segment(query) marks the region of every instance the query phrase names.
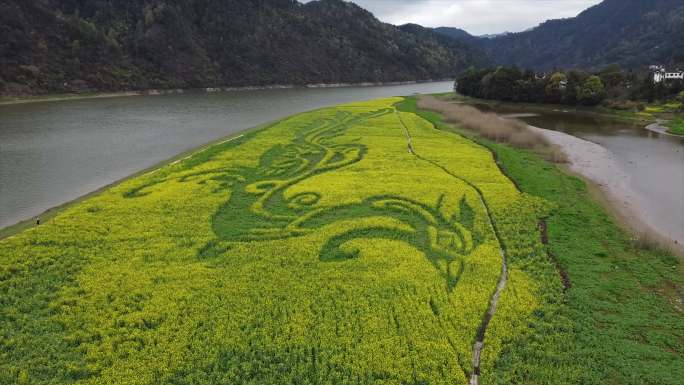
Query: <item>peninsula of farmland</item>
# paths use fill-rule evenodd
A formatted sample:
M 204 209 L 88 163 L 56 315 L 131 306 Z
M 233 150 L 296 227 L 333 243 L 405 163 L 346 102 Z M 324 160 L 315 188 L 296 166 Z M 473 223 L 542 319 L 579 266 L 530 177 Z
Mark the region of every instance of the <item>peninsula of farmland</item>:
M 569 281 L 547 244 L 549 237 L 563 247 L 563 227 L 553 222 L 559 212 L 570 219 L 563 202 L 529 182 L 525 173 L 533 169 L 537 179 L 549 177 L 544 189 L 583 191 L 577 179 L 557 176 L 555 167 L 491 144 L 487 146 L 452 131 L 443 130 L 434 114 L 416 110 L 414 99 L 397 97 L 335 106 L 292 116 L 204 148 L 188 157 L 119 184 L 71 206 L 47 222 L 0 241 L 0 384 L 358 384 L 599 383 L 602 374 L 650 357 L 658 358 L 662 383 L 675 383 L 684 370 L 679 366 L 681 347 L 671 347 L 681 329 L 667 327 L 631 344 L 615 337 L 603 363 L 587 370 L 612 334 L 584 333 L 594 319 L 589 281 L 597 272 L 571 275 L 579 287 L 568 298 Z M 662 310 L 658 322 L 678 325 L 677 314 Z M 664 309 L 663 302 L 651 301 L 648 309 Z M 631 352 L 616 358 L 614 354 L 627 345 Z M 576 260 L 561 259 L 575 273 Z M 634 300 L 648 302 L 647 294 L 635 294 Z M 630 303 L 612 314 L 632 309 Z M 601 270 L 605 263 L 599 260 L 593 266 Z M 656 260 L 651 266 L 654 271 L 662 267 Z M 547 235 L 545 218 L 552 218 Z

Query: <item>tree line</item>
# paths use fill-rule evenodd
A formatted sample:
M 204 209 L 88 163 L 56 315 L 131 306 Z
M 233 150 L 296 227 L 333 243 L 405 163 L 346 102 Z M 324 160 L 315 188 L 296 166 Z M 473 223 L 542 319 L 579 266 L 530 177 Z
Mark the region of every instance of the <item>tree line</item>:
M 615 108 L 630 109 L 638 106 L 640 102 L 650 102 L 667 100 L 673 98 L 684 90 L 684 84 L 681 80 L 658 83 L 653 82 L 652 74 L 646 71 L 624 71 L 617 65 L 610 65 L 597 72 L 589 72 L 576 70 L 564 71 L 560 70 L 549 73 L 537 73 L 531 70 L 522 70 L 514 66 L 510 67 L 501 66 L 496 68 L 478 69 L 472 67 L 459 75 L 455 84 L 455 90 L 463 95 L 480 98 L 505 101 L 593 106 L 605 104 Z

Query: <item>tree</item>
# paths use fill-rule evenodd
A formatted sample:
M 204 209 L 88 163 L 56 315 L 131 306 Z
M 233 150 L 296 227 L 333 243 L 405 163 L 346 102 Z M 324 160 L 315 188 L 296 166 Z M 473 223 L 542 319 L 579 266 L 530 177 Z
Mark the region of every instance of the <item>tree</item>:
M 545 101 L 549 103 L 560 103 L 563 97 L 564 92 L 567 86 L 567 76 L 561 72 L 557 72 L 552 75 L 547 84 L 545 88 Z
M 498 67 L 494 72 L 490 73 L 483 78 L 482 84 L 484 96 L 486 98 L 509 101 L 516 100 L 515 88 L 514 87 L 516 81 L 522 78 L 522 74 L 518 68 L 514 67 Z
M 607 66 L 598 73 L 598 74 L 607 89 L 618 87 L 625 79 L 625 78 L 619 65 L 615 64 Z
M 462 94 L 475 97 L 479 97 L 481 92 L 481 82 L 482 78 L 487 71 L 477 71 L 474 67 L 470 67 L 467 71 L 463 72 L 458 78 L 455 85 L 456 91 Z
M 582 85 L 578 88 L 577 93 L 577 101 L 582 104 L 587 105 L 596 105 L 600 103 L 605 97 L 605 87 L 603 83 L 599 77 L 594 74 L 586 79 Z
M 574 105 L 578 104 L 577 97 L 577 91 L 582 84 L 587 78 L 590 75 L 580 71 L 572 70 L 567 73 L 567 80 L 568 82 L 566 91 L 562 102 L 563 104 Z

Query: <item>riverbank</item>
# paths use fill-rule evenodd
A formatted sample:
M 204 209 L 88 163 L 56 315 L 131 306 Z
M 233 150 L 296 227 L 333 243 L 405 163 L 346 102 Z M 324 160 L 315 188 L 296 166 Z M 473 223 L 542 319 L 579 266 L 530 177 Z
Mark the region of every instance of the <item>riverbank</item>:
M 495 374 L 482 379 L 488 383 L 555 383 L 678 384 L 684 373 L 684 321 L 684 265 L 673 254 L 651 243 L 641 243 L 621 228 L 607 211 L 592 195 L 591 186 L 581 179 L 564 171 L 563 167 L 549 162 L 533 150 L 518 149 L 482 138 L 474 132 L 445 122 L 439 113 L 417 109 L 414 101 L 408 108 L 434 124 L 437 129 L 458 132 L 487 147 L 495 154 L 498 164 L 523 192 L 543 199 L 553 205 L 554 209 L 545 219 L 541 235 L 551 260 L 555 261 L 566 282 L 564 295 L 561 299 L 548 295 L 530 326 L 534 331 L 524 337 L 507 342 L 509 347 L 497 361 Z M 533 381 L 529 375 L 536 372 L 553 373 L 542 381 Z M 527 365 L 519 365 L 521 357 L 534 357 Z M 558 368 L 576 368 L 573 373 Z
M 643 243 L 651 243 L 655 246 L 662 247 L 684 257 L 684 239 L 675 239 L 663 234 L 651 224 L 647 222 L 643 206 L 640 202 L 640 195 L 629 185 L 629 177 L 621 168 L 615 160 L 613 153 L 598 144 L 564 133 L 536 127 L 528 126 L 532 131 L 541 135 L 550 143 L 559 147 L 567 157 L 568 162 L 564 167 L 570 172 L 583 178 L 588 185 L 588 191 L 593 192 L 592 196 L 600 202 L 614 217 L 621 226 L 633 234 L 633 237 Z
M 661 212 L 663 207 L 652 204 L 652 191 L 631 182 L 637 176 L 631 168 L 628 174 L 626 167 L 643 163 L 642 159 L 626 162 L 622 153 L 618 162 L 618 156 L 606 148 L 596 143 L 560 131 L 539 128 L 514 119 L 535 118 L 549 112 L 539 108 L 534 110 L 537 114 L 522 112 L 517 105 L 513 109 L 498 105 L 494 108 L 483 110 L 497 114 L 480 112 L 483 107 L 482 103 L 466 102 L 443 95 L 441 100 L 426 96 L 419 99 L 418 106 L 445 114 L 447 121 L 460 124 L 495 142 L 512 144 L 515 148 L 534 149 L 546 159 L 550 159 L 561 164 L 564 169 L 583 178 L 590 186 L 594 197 L 602 203 L 622 226 L 641 242 L 653 243 L 684 256 L 684 235 L 673 221 L 663 221 L 655 213 Z M 569 117 L 562 113 L 554 112 L 560 122 Z M 560 124 L 560 130 L 567 130 L 567 126 Z M 675 206 L 677 197 L 665 196 L 674 200 Z M 670 211 L 678 208 L 670 206 Z M 538 124 L 546 124 L 542 120 Z M 552 122 L 550 128 L 557 123 Z M 644 157 L 649 158 L 647 152 Z
M 438 95 L 437 96 L 444 100 L 497 107 L 510 107 L 518 110 L 537 111 L 549 111 L 569 113 L 578 113 L 603 117 L 609 117 L 623 120 L 631 122 L 644 123 L 653 122 L 655 118 L 649 114 L 640 114 L 634 111 L 614 110 L 599 106 L 592 107 L 584 106 L 573 106 L 558 104 L 551 104 L 516 102 L 508 102 L 495 100 L 475 98 L 453 93 Z
M 493 108 L 510 108 L 523 111 L 538 112 L 551 111 L 609 118 L 641 125 L 646 129 L 663 134 L 682 137 L 684 133 L 684 128 L 679 128 L 684 120 L 684 114 L 677 112 L 670 104 L 655 104 L 646 106 L 643 111 L 635 111 L 611 109 L 601 106 L 588 107 L 584 106 L 574 106 L 550 104 L 505 102 L 494 100 L 474 98 L 452 93 L 435 95 L 444 100 L 489 106 Z
M 533 346 L 546 345 L 544 355 L 553 356 L 556 363 L 571 359 L 582 368 L 581 380 L 565 383 L 677 384 L 683 373 L 684 352 L 681 348 L 684 335 L 684 272 L 682 261 L 653 243 L 639 241 L 621 229 L 611 216 L 591 195 L 591 187 L 579 179 L 569 175 L 530 152 L 494 143 L 486 143 L 496 154 L 507 173 L 524 191 L 552 202 L 556 208 L 546 220 L 548 241 L 547 247 L 550 257 L 555 258 L 572 283 L 564 302 L 564 309 L 556 309 L 551 305 L 542 312 L 537 323 L 542 338 L 531 336 L 513 344 L 527 346 L 531 354 L 535 354 Z M 522 383 L 527 369 L 513 365 L 522 381 L 505 381 L 509 383 Z M 573 330 L 574 341 L 563 343 L 566 328 Z M 500 367 L 510 369 L 512 355 L 500 362 Z M 654 360 L 658 362 L 657 366 L 649 365 Z
M 120 97 L 170 95 L 196 92 L 197 93 L 208 93 L 265 90 L 308 88 L 312 89 L 321 88 L 373 87 L 376 86 L 396 86 L 427 83 L 432 83 L 446 81 L 451 79 L 425 80 L 394 82 L 373 82 L 351 83 L 315 83 L 300 85 L 279 85 L 232 87 L 227 86 L 223 87 L 215 87 L 188 89 L 153 89 L 133 91 L 109 92 L 95 92 L 52 94 L 29 96 L 4 96 L 0 97 L 0 106 L 8 105 L 43 102 L 48 102 Z
M 125 97 L 140 96 L 145 94 L 143 92 L 133 91 L 128 91 L 124 92 L 94 93 L 77 93 L 57 94 L 53 94 L 30 96 L 18 96 L 14 97 L 10 96 L 4 96 L 0 97 L 0 106 L 5 105 L 10 105 L 31 103 L 65 101 L 73 100 L 92 99 L 106 98 Z
M 129 180 L 148 174 L 155 173 L 165 166 L 170 165 L 207 150 L 217 145 L 230 141 L 241 139 L 246 136 L 250 137 L 258 131 L 277 123 L 280 120 L 276 120 L 237 132 L 187 151 L 185 151 L 125 177 L 116 180 L 93 191 L 48 209 L 39 214 L 6 227 L 0 228 L 0 240 L 11 237 L 26 230 L 48 223 L 57 215 L 74 206 L 88 199 L 99 195 Z

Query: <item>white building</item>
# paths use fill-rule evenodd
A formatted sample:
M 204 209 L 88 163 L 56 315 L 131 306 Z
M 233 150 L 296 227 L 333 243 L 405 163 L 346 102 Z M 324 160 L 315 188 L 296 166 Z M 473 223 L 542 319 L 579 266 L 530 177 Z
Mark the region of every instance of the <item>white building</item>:
M 664 81 L 673 80 L 684 80 L 684 71 L 671 72 L 667 72 L 664 67 L 660 66 L 652 66 L 650 67 L 653 72 L 653 79 L 654 83 L 660 83 Z

